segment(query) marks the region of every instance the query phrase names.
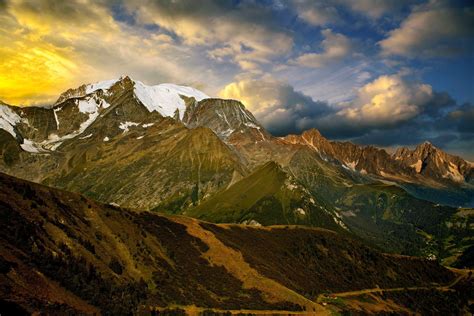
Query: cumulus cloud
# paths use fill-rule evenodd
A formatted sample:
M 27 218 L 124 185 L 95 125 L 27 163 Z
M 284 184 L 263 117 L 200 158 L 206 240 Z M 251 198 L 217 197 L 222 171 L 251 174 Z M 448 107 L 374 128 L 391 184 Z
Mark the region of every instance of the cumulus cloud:
M 315 68 L 323 67 L 334 62 L 342 59 L 348 55 L 351 51 L 351 44 L 350 39 L 343 35 L 339 33 L 335 33 L 329 29 L 325 29 L 321 31 L 321 32 L 324 37 L 324 39 L 321 43 L 323 50 L 321 53 L 307 53 L 300 56 L 296 58 L 295 63 L 303 66 Z
M 426 105 L 433 100 L 433 92 L 430 85 L 407 81 L 399 75 L 384 75 L 365 85 L 358 92 L 357 96 L 354 100 L 342 104 L 343 108 L 336 115 L 351 121 L 366 125 L 386 125 L 394 124 L 411 119 L 421 113 Z
M 358 143 L 385 146 L 410 145 L 427 140 L 444 147 L 458 148 L 460 142 L 473 144 L 474 134 L 474 106 L 470 104 L 459 105 L 447 94 L 434 91 L 430 85 L 410 80 L 402 74 L 382 75 L 360 88 L 352 101 L 331 104 L 313 99 L 296 90 L 290 85 L 267 76 L 259 80 L 245 79 L 227 85 L 221 92 L 221 97 L 239 99 L 253 112 L 258 120 L 273 134 L 279 136 L 301 132 L 310 128 L 318 128 L 326 137 L 338 139 L 349 139 Z
M 430 1 L 429 3 L 417 6 L 409 16 L 401 23 L 400 27 L 389 32 L 388 37 L 379 42 L 384 55 L 398 55 L 408 57 L 430 57 L 451 56 L 472 48 L 472 44 L 469 40 L 474 34 L 474 7 L 451 7 L 449 2 L 441 1 Z
M 269 131 L 277 135 L 283 135 L 297 131 L 301 131 L 311 127 L 313 119 L 327 115 L 331 110 L 325 102 L 318 102 L 298 91 L 288 84 L 268 77 L 257 80 L 255 79 L 246 79 L 227 85 L 220 93 L 220 97 L 241 100 L 244 104 Z

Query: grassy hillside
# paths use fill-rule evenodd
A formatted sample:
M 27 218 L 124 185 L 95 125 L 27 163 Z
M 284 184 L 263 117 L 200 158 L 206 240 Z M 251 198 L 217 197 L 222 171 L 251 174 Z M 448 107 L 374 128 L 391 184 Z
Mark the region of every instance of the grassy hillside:
M 184 215 L 218 223 L 249 223 L 265 225 L 294 224 L 323 227 L 336 230 L 344 229 L 338 224 L 334 214 L 329 213 L 326 208 L 311 196 L 307 190 L 295 181 L 276 163 L 271 161 L 257 168 L 253 173 L 223 190 L 204 200 L 197 206 L 183 211 Z
M 98 312 L 116 315 L 135 313 L 149 314 L 152 310 L 176 308 L 212 309 L 221 311 L 244 309 L 253 310 L 316 311 L 323 314 L 346 309 L 336 302 L 322 304 L 317 298 L 325 293 L 356 290 L 378 287 L 428 287 L 452 282 L 456 275 L 434 262 L 421 259 L 383 255 L 354 240 L 348 239 L 332 231 L 297 227 L 275 227 L 259 228 L 235 225 L 215 225 L 184 217 L 166 217 L 146 212 L 138 213 L 116 207 L 100 204 L 78 195 L 30 183 L 0 174 L 0 215 L 2 219 L 0 233 L 0 296 L 2 307 L 26 312 L 41 311 L 52 314 L 90 314 Z M 397 311 L 397 307 L 392 305 L 392 311 Z
M 366 177 L 362 174 L 327 164 L 319 157 L 307 151 L 299 151 L 291 160 L 289 167 L 291 173 L 301 184 L 308 189 L 315 200 L 325 204 L 327 209 L 337 212 L 350 231 L 370 244 L 388 252 L 429 257 L 435 256 L 444 262 L 450 264 L 474 241 L 474 231 L 471 224 L 474 219 L 473 214 L 464 212 L 462 216 L 458 216 L 459 210 L 455 208 L 436 204 L 416 198 L 392 183 L 382 183 Z

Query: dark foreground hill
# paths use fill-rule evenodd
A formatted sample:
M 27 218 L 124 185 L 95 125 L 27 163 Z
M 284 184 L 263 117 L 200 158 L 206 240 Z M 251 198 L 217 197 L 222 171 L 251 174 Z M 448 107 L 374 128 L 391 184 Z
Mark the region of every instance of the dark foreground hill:
M 467 313 L 471 285 L 467 276 L 463 276 L 425 259 L 381 254 L 360 243 L 328 230 L 290 226 L 277 226 L 261 228 L 236 225 L 216 225 L 184 217 L 169 217 L 146 212 L 137 212 L 92 201 L 80 195 L 50 188 L 0 174 L 0 286 L 1 314 L 27 314 L 39 311 L 49 314 L 149 314 L 165 310 L 212 313 L 229 310 L 248 310 L 254 313 L 265 311 L 290 311 L 294 313 L 309 313 L 328 314 L 339 311 L 410 313 L 423 310 L 429 313 L 456 314 Z M 427 291 L 431 292 L 429 299 L 419 300 Z

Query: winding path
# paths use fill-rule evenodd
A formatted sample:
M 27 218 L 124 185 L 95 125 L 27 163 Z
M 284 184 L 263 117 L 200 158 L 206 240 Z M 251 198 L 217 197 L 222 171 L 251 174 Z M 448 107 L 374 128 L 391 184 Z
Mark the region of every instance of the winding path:
M 327 294 L 321 294 L 317 297 L 316 302 L 320 302 L 323 298 L 332 297 L 345 297 L 356 296 L 364 294 L 374 293 L 391 292 L 404 291 L 425 290 L 434 289 L 442 291 L 455 291 L 451 288 L 463 279 L 468 278 L 468 279 L 472 278 L 468 273 L 464 273 L 460 275 L 454 280 L 450 283 L 446 285 L 436 286 L 412 287 L 407 287 L 389 288 L 387 289 L 377 288 L 360 290 L 347 292 L 343 292 Z

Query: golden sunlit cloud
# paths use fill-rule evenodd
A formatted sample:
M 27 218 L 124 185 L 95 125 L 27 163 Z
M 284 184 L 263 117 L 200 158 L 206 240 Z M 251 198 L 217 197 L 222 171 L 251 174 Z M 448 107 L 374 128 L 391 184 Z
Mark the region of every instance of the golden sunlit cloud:
M 220 97 L 228 99 L 234 99 L 239 100 L 251 111 L 256 115 L 260 112 L 278 103 L 281 83 L 267 76 L 264 80 L 256 80 L 249 78 L 228 84 L 219 93 Z

